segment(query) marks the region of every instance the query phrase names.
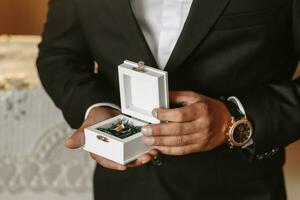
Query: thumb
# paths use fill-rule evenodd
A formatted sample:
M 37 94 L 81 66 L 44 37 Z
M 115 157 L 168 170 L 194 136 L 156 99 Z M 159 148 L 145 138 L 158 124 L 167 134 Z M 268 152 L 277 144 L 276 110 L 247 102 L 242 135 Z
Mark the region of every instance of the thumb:
M 191 91 L 170 91 L 169 94 L 170 102 L 174 104 L 187 105 L 192 104 L 198 101 L 199 101 L 203 98 L 202 95 L 199 94 L 195 92 Z
M 77 131 L 72 134 L 73 135 L 69 137 L 65 142 L 65 147 L 72 149 L 75 149 L 81 147 L 83 144 L 84 146 L 84 134 L 83 129 L 78 129 Z

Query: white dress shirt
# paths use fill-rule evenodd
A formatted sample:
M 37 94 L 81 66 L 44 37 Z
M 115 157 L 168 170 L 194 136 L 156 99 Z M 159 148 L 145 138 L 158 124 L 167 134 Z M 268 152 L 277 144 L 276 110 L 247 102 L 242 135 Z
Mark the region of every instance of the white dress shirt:
M 164 69 L 180 35 L 190 10 L 191 5 L 194 0 L 130 0 L 131 6 L 134 14 L 137 20 L 147 42 L 153 55 L 156 60 L 157 64 L 160 69 Z M 86 112 L 86 117 L 91 109 L 98 106 L 109 106 L 121 110 L 118 106 L 108 103 L 103 102 L 92 105 Z
M 145 38 L 158 65 L 159 69 L 164 69 L 165 65 L 166 65 L 178 39 L 182 30 L 190 10 L 191 5 L 193 0 L 131 0 L 132 9 L 140 26 Z

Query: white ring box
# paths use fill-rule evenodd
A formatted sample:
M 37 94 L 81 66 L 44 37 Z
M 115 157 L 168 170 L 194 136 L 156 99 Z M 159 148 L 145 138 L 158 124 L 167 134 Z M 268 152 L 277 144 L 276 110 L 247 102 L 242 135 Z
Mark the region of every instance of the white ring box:
M 110 128 L 115 123 L 122 119 L 128 120 L 128 122 L 136 126 L 143 126 L 152 123 L 161 123 L 158 119 L 152 116 L 152 110 L 156 108 L 169 108 L 168 83 L 168 76 L 167 72 L 137 63 L 126 60 L 124 63 L 118 66 L 119 83 L 122 114 L 101 122 L 89 127 L 84 130 L 85 138 L 85 144 L 83 149 L 123 165 L 135 160 L 141 155 L 151 150 L 151 147 L 144 144 L 143 139 L 144 135 L 140 132 L 123 139 L 98 130 L 98 128 Z

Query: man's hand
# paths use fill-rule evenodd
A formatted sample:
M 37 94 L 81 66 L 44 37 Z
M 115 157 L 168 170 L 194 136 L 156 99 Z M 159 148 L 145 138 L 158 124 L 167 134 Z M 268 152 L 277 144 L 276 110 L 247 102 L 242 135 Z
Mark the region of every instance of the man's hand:
M 142 133 L 145 135 L 144 140 L 145 144 L 153 146 L 163 154 L 172 155 L 184 155 L 197 152 L 209 151 L 222 144 L 225 143 L 226 137 L 226 130 L 231 118 L 231 116 L 227 108 L 221 101 L 189 91 L 175 91 L 170 93 L 170 103 L 179 104 L 183 105 L 182 107 L 173 109 L 155 109 L 152 114 L 159 119 L 169 123 L 165 123 L 148 125 L 142 128 Z
M 87 118 L 82 125 L 71 137 L 66 140 L 65 145 L 68 148 L 73 149 L 81 147 L 84 143 L 84 128 L 85 128 L 97 123 L 121 114 L 120 111 L 107 107 L 94 107 L 90 112 Z M 143 155 L 136 160 L 129 164 L 125 166 L 96 155 L 92 153 L 90 153 L 91 157 L 101 165 L 104 167 L 116 170 L 125 170 L 129 167 L 136 167 L 145 164 L 150 161 L 158 154 L 158 150 L 151 150 L 151 151 Z

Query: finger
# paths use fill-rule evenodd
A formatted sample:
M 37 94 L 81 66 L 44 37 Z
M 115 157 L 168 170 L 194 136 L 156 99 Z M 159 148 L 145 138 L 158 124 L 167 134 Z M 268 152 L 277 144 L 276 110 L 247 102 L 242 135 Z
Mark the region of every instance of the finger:
M 115 170 L 123 171 L 127 169 L 127 167 L 123 165 L 117 163 L 104 158 L 96 155 L 97 154 L 90 153 L 91 157 L 98 163 L 104 167 L 107 168 Z
M 159 152 L 155 149 L 153 149 L 148 152 L 149 153 L 144 154 L 141 156 L 136 160 L 126 165 L 128 167 L 137 167 L 145 164 L 151 161 L 154 157 L 158 155 Z
M 147 163 L 150 161 L 151 161 L 152 158 L 150 154 L 144 154 L 136 160 L 132 162 L 127 164 L 126 166 L 129 167 L 137 167 Z
M 187 106 L 178 108 L 170 109 L 164 109 L 158 108 L 153 110 L 153 116 L 162 121 L 177 122 L 187 122 L 195 120 L 197 117 L 197 113 L 195 109 L 195 106 L 191 105 Z
M 171 103 L 185 105 L 191 104 L 196 102 L 202 99 L 202 95 L 199 94 L 192 91 L 170 91 L 169 94 L 169 98 Z
M 162 154 L 169 155 L 180 156 L 185 155 L 196 152 L 198 148 L 198 146 L 197 144 L 193 144 L 191 145 L 176 147 L 160 146 L 156 146 L 155 149 L 159 150 Z
M 182 135 L 194 133 L 198 130 L 198 125 L 196 122 L 198 121 L 193 121 L 191 122 L 186 122 L 182 123 L 174 122 L 157 124 L 153 124 L 142 127 L 141 132 L 146 136 L 157 136 L 176 135 Z
M 71 137 L 68 138 L 65 142 L 65 147 L 72 149 L 75 149 L 81 147 L 83 144 L 84 146 L 84 134 L 82 129 L 78 129 L 77 131 L 73 133 Z
M 192 134 L 190 135 L 169 136 L 162 136 L 148 137 L 144 137 L 144 142 L 146 145 L 153 146 L 184 146 L 192 144 L 193 144 L 196 142 L 194 141 L 198 139 L 198 134 Z
M 197 119 L 201 117 L 202 118 L 207 118 L 210 113 L 210 107 L 208 102 L 204 100 L 203 100 L 193 103 L 193 104 L 178 108 L 170 109 L 164 109 L 158 108 L 153 110 L 153 115 L 157 118 L 162 121 L 177 122 L 189 122 Z

